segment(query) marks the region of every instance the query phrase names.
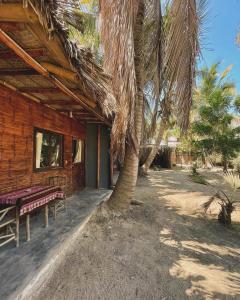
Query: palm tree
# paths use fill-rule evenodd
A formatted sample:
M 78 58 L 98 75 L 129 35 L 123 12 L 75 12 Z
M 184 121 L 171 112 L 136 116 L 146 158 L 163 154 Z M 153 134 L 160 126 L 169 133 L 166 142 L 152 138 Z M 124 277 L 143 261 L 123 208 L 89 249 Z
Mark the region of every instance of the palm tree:
M 168 129 L 170 117 L 174 111 L 177 122 L 183 130 L 187 130 L 188 124 L 193 92 L 195 84 L 196 63 L 196 59 L 199 53 L 199 39 L 201 31 L 200 26 L 203 21 L 205 14 L 205 1 L 177 1 L 173 1 L 172 5 L 168 6 L 166 19 L 165 34 L 166 38 L 165 47 L 165 54 L 163 58 L 163 62 L 164 67 L 162 76 L 164 81 L 163 100 L 161 103 L 161 113 L 158 128 L 155 134 L 155 144 L 151 150 L 143 166 L 144 174 L 148 171 L 154 159 L 165 132 Z M 183 39 L 184 43 L 179 43 L 179 39 Z M 176 110 L 176 103 L 178 108 Z
M 144 99 L 149 92 L 155 103 L 155 115 L 158 110 L 158 103 L 161 98 L 163 87 L 166 91 L 166 102 L 170 100 L 173 89 L 179 96 L 174 106 L 178 109 L 178 120 L 182 127 L 186 127 L 185 121 L 191 102 L 191 91 L 195 57 L 198 46 L 198 29 L 199 19 L 197 15 L 197 7 L 196 0 L 169 0 L 171 11 L 171 24 L 167 40 L 164 36 L 163 21 L 161 11 L 160 0 L 99 0 L 99 11 L 100 39 L 103 56 L 103 65 L 105 69 L 112 77 L 112 85 L 117 104 L 112 130 L 111 139 L 112 151 L 122 162 L 122 168 L 115 188 L 107 204 L 110 209 L 123 210 L 128 208 L 133 198 L 137 179 L 139 160 L 139 152 L 142 134 Z M 69 0 L 77 5 L 78 1 Z M 199 4 L 205 0 L 198 0 Z M 165 64 L 162 63 L 165 56 Z
M 218 216 L 218 220 L 221 224 L 226 225 L 231 225 L 231 216 L 233 211 L 240 205 L 240 201 L 237 197 L 237 191 L 240 187 L 240 179 L 238 174 L 228 173 L 227 173 L 223 175 L 223 177 L 225 182 L 229 184 L 230 190 L 229 194 L 228 194 L 221 190 L 217 191 L 208 201 L 203 204 L 204 209 L 206 213 L 207 211 L 213 203 L 220 205 L 220 210 Z
M 138 170 L 138 159 L 142 128 L 143 104 L 143 91 L 145 86 L 149 80 L 153 81 L 155 86 L 159 84 L 159 79 L 156 73 L 158 73 L 160 36 L 161 25 L 160 2 L 157 0 L 112 0 L 106 1 L 102 0 L 100 3 L 100 14 L 101 34 L 104 52 L 104 66 L 108 72 L 112 75 L 113 81 L 113 87 L 118 105 L 112 130 L 112 146 L 113 152 L 118 154 L 123 160 L 123 165 L 115 188 L 108 202 L 108 207 L 120 210 L 127 209 L 134 196 Z
M 109 207 L 116 209 L 127 209 L 134 196 L 138 170 L 139 158 L 139 149 L 141 140 L 144 90 L 148 90 L 149 84 L 153 84 L 153 97 L 160 99 L 164 82 L 166 93 L 163 108 L 163 121 L 167 120 L 169 103 L 172 99 L 173 90 L 179 96 L 174 98 L 175 106 L 178 110 L 178 122 L 182 128 L 186 128 L 188 116 L 191 104 L 193 80 L 195 71 L 195 61 L 198 49 L 199 18 L 197 14 L 197 5 L 195 0 L 170 0 L 171 22 L 169 32 L 165 40 L 163 36 L 163 25 L 159 0 L 111 0 L 107 1 L 101 0 L 100 6 L 102 34 L 105 62 L 104 66 L 113 77 L 113 85 L 118 106 L 112 130 L 112 143 L 114 152 L 120 153 L 124 160 L 122 169 L 114 191 L 108 202 Z M 162 64 L 163 55 L 166 63 Z
M 198 111 L 197 119 L 193 123 L 192 130 L 195 135 L 195 139 L 194 144 L 196 148 L 202 151 L 202 153 L 213 154 L 217 154 L 221 155 L 224 172 L 227 171 L 227 167 L 230 159 L 235 158 L 240 148 L 240 140 L 239 135 L 240 127 L 233 127 L 232 124 L 233 117 L 232 112 L 237 104 L 239 98 L 236 95 L 234 84 L 225 79 L 231 69 L 231 66 L 219 75 L 218 68 L 219 64 L 215 64 L 209 68 L 204 68 L 200 71 L 201 79 L 198 89 L 196 89 L 195 101 L 197 105 Z

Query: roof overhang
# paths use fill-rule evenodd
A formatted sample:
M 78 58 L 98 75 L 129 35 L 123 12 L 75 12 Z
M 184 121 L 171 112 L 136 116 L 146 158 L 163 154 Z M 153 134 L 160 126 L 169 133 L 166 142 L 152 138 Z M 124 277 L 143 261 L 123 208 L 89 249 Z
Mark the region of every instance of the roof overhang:
M 82 88 L 84 83 L 79 80 L 78 73 L 73 68 L 57 34 L 49 38 L 44 28 L 41 23 L 38 15 L 33 6 L 29 5 L 24 8 L 23 1 L 16 3 L 9 3 L 6 1 L 0 5 L 0 83 L 4 84 L 23 94 L 29 98 L 57 110 L 61 113 L 70 115 L 81 121 L 105 123 L 111 127 L 111 120 L 106 119 L 101 112 L 96 102 L 85 95 Z

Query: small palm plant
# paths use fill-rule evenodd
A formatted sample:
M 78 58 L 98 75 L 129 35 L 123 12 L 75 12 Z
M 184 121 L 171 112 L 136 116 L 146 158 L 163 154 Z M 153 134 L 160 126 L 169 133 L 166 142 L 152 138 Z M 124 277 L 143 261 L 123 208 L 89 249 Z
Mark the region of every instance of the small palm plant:
M 198 171 L 197 170 L 198 167 L 196 162 L 195 161 L 192 165 L 191 169 L 192 173 L 192 175 L 199 175 Z
M 203 207 L 205 211 L 206 212 L 213 203 L 218 203 L 221 207 L 221 209 L 218 215 L 218 220 L 221 224 L 226 225 L 231 225 L 231 215 L 232 213 L 240 203 L 240 199 L 237 199 L 236 191 L 240 188 L 240 178 L 238 174 L 236 174 L 228 172 L 229 173 L 227 173 L 223 175 L 225 182 L 229 184 L 230 188 L 230 193 L 226 194 L 224 191 L 220 190 L 214 195 L 205 203 L 204 202 Z

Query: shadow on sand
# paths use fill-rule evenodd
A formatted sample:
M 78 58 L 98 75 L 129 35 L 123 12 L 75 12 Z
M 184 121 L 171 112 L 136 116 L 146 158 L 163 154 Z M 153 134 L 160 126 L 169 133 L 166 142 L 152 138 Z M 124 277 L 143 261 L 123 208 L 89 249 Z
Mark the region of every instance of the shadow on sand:
M 234 224 L 233 228 L 225 228 L 212 219 L 207 219 L 200 215 L 193 212 L 191 213 L 184 211 L 178 203 L 194 200 L 194 192 L 203 197 L 207 197 L 211 194 L 212 188 L 210 189 L 200 185 L 187 182 L 187 175 L 180 172 L 165 170 L 152 173 L 146 179 L 140 178 L 138 182 L 138 194 L 151 188 L 155 195 L 152 199 L 150 194 L 145 206 L 146 223 L 155 224 L 154 229 L 158 234 L 159 245 L 156 246 L 160 254 L 158 263 L 160 270 L 164 270 L 164 282 L 167 282 L 167 287 L 169 291 L 169 299 L 240 299 L 240 237 L 239 224 Z M 138 219 L 136 209 L 132 214 L 132 218 Z M 139 209 L 139 218 L 142 217 Z M 163 284 L 160 279 L 159 285 Z M 185 197 L 190 194 L 190 198 Z M 159 201 L 155 201 L 157 196 Z M 171 199 L 175 199 L 172 203 Z

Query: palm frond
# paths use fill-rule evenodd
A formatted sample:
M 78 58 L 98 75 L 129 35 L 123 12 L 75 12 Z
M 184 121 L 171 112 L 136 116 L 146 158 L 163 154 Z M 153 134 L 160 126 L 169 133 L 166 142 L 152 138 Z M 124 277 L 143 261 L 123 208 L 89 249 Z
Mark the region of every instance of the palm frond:
M 162 71 L 163 49 L 164 37 L 163 24 L 161 11 L 160 0 L 145 0 L 145 4 L 144 29 L 143 51 L 144 67 L 144 85 L 148 84 L 150 81 L 153 88 L 152 91 L 152 97 L 159 101 L 159 97 L 161 88 L 161 77 Z
M 170 23 L 166 38 L 165 61 L 165 79 L 167 83 L 169 91 L 174 90 L 176 95 L 177 95 L 176 102 L 178 122 L 183 131 L 187 129 L 189 121 L 189 115 L 192 102 L 193 91 L 195 83 L 196 63 L 196 58 L 199 54 L 200 48 L 199 43 L 200 27 L 205 11 L 205 1 L 199 0 L 196 4 L 196 0 L 172 0 L 170 3 Z
M 215 200 L 216 200 L 215 195 L 213 196 L 211 196 L 208 201 L 205 202 L 202 206 L 206 214 L 207 211 Z
M 104 58 L 104 67 L 112 76 L 112 84 L 117 103 L 116 113 L 112 129 L 112 147 L 113 153 L 119 152 L 122 158 L 124 152 L 125 142 L 127 135 L 132 134 L 134 125 L 134 113 L 132 108 L 135 106 L 136 90 L 136 84 L 135 63 L 134 59 L 135 55 L 134 44 L 134 27 L 137 11 L 137 1 L 129 0 L 100 0 L 100 19 L 101 41 L 103 46 Z
M 136 102 L 137 87 L 148 92 L 153 100 L 153 112 L 156 117 L 157 113 L 160 89 L 161 53 L 161 13 L 159 0 L 121 0 L 114 1 L 112 0 L 106 1 L 100 0 L 100 25 L 104 56 L 104 66 L 109 73 L 113 76 L 113 86 L 117 101 L 118 106 L 112 130 L 112 137 L 113 151 L 124 152 L 125 141 L 127 138 L 127 143 L 134 143 L 135 138 L 134 117 L 134 110 Z M 140 16 L 142 25 L 140 29 L 136 24 L 137 12 L 141 1 L 143 10 Z M 141 63 L 141 71 L 136 70 L 138 63 L 135 61 L 139 59 Z M 150 103 L 149 106 L 144 105 L 146 109 L 150 107 Z M 146 86 L 152 86 L 148 90 Z
M 229 184 L 233 191 L 235 191 L 240 188 L 240 178 L 238 174 L 234 174 L 233 172 L 227 172 L 227 173 L 223 175 L 223 179 L 224 177 L 225 182 Z
M 224 191 L 220 190 L 219 191 L 209 198 L 209 200 L 204 203 L 203 204 L 202 206 L 205 212 L 207 212 L 207 211 L 214 202 L 218 202 L 217 203 L 221 205 L 225 205 L 229 203 L 231 203 L 228 197 Z M 222 201 L 219 203 L 218 200 Z
M 69 62 L 73 69 L 78 72 L 79 80 L 79 85 L 87 98 L 91 98 L 95 100 L 106 116 L 112 116 L 115 109 L 115 98 L 112 91 L 111 82 L 111 78 L 96 61 L 91 51 L 83 47 L 76 42 L 71 40 L 69 34 L 69 29 L 64 18 L 64 14 L 72 9 L 70 8 L 80 2 L 76 0 L 63 1 L 65 0 L 27 0 L 34 8 L 37 12 L 42 24 L 50 38 L 53 35 L 57 33 L 62 46 L 69 60 Z

